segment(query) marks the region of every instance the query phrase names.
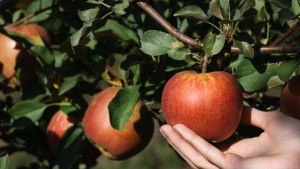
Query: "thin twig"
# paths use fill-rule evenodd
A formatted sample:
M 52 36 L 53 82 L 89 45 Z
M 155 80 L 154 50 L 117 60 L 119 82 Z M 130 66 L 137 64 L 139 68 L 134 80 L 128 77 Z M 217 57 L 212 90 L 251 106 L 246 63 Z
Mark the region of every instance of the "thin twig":
M 169 33 L 174 37 L 180 41 L 181 41 L 186 44 L 196 48 L 202 49 L 203 45 L 202 41 L 197 39 L 190 38 L 190 37 L 180 32 L 175 28 L 168 22 L 150 5 L 145 2 L 140 1 L 136 3 L 138 4 L 137 5 L 147 13 L 159 24 Z M 300 53 L 300 46 L 295 44 L 285 44 L 287 45 L 275 46 L 255 46 L 251 49 L 257 54 L 261 54 L 280 53 Z M 231 53 L 242 53 L 242 52 L 239 48 L 235 46 L 232 46 L 225 50 L 227 51 L 224 52 Z
M 289 36 L 295 32 L 299 27 L 300 26 L 300 22 L 298 22 L 294 24 L 288 31 L 275 41 L 270 45 L 275 46 L 277 46 L 284 40 Z
M 193 39 L 184 34 L 180 32 L 169 23 L 154 9 L 148 4 L 145 2 L 137 2 L 137 5 L 145 11 L 158 23 L 165 29 L 173 36 L 184 43 L 185 43 L 197 48 L 202 48 L 202 42 L 198 40 Z
M 46 11 L 54 8 L 58 6 L 67 2 L 68 1 L 60 3 L 44 8 L 39 10 L 31 13 L 27 15 L 13 23 L 9 24 L 5 26 L 4 25 L 4 29 L 8 30 L 12 27 L 17 26 L 25 22 L 31 18 Z

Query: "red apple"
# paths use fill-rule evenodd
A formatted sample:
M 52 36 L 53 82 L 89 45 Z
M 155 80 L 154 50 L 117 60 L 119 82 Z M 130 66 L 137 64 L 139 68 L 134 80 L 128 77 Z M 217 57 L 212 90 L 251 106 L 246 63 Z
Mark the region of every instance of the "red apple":
M 61 111 L 57 111 L 52 117 L 48 125 L 47 130 L 47 135 L 50 148 L 54 155 L 55 153 L 56 155 L 59 143 L 59 142 L 63 135 L 66 130 L 74 125 L 76 123 L 81 121 L 78 119 L 72 118 L 68 116 L 64 113 Z
M 232 135 L 236 129 L 240 121 L 243 105 L 243 100 L 241 88 L 235 78 L 228 73 L 221 71 L 206 73 L 198 73 L 194 71 L 184 71 L 176 74 L 167 82 L 163 90 L 162 98 L 161 102 L 162 106 L 162 111 L 165 119 L 168 124 L 173 125 L 181 123 L 185 125 L 200 136 L 209 141 L 223 141 Z
M 6 77 L 8 78 L 13 76 L 15 72 L 15 68 L 17 61 L 18 57 L 20 57 L 25 54 L 23 53 L 22 52 L 22 48 L 20 44 L 7 36 L 3 34 L 0 34 L 0 64 L 2 65 L 2 69 L 1 73 Z M 10 31 L 18 33 L 23 35 L 30 39 L 35 45 L 40 45 L 40 46 L 44 45 L 43 40 L 48 43 L 50 43 L 50 37 L 49 35 L 44 28 L 36 24 L 27 24 L 29 25 L 25 25 L 8 28 L 7 31 Z
M 131 116 L 130 117 L 123 130 L 117 130 L 112 127 L 110 122 L 108 106 L 110 102 L 116 95 L 120 88 L 121 87 L 108 87 L 95 96 L 89 105 L 87 109 L 83 118 L 83 128 L 86 135 L 89 139 L 95 146 L 99 148 L 103 155 L 111 159 L 119 160 L 128 158 L 140 152 L 147 146 L 151 139 L 154 131 L 154 123 L 149 111 L 147 111 L 140 99 L 135 106 Z
M 48 142 L 51 150 L 54 155 L 58 154 L 57 153 L 59 144 L 61 139 L 66 131 L 76 123 L 80 122 L 82 120 L 78 118 L 71 117 L 67 115 L 61 111 L 57 111 L 52 117 L 49 123 L 46 131 L 47 135 Z M 81 159 L 83 162 L 89 162 L 96 159 L 100 154 L 100 153 L 95 147 L 90 144 L 89 143 L 84 151 L 82 156 Z
M 300 120 L 300 79 L 300 75 L 298 75 L 293 77 L 292 77 L 284 88 L 281 94 L 280 99 L 280 108 L 281 112 L 298 119 Z

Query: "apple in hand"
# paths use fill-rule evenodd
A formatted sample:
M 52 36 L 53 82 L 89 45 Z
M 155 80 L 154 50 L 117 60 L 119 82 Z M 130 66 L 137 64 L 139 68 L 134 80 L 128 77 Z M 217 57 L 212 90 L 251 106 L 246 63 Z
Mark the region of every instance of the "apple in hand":
M 108 87 L 96 95 L 90 103 L 87 109 L 83 118 L 83 128 L 86 135 L 89 140 L 101 151 L 103 155 L 111 159 L 120 160 L 129 158 L 135 155 L 143 150 L 147 146 L 151 139 L 154 131 L 154 123 L 150 113 L 144 106 L 141 100 L 138 100 L 131 115 L 129 119 L 125 125 L 124 129 L 118 130 L 112 127 L 110 121 L 109 115 L 109 111 L 108 107 L 111 100 L 115 97 L 117 93 L 121 88 L 119 87 Z
M 71 117 L 61 111 L 57 111 L 52 117 L 47 127 L 47 128 L 46 132 L 48 141 L 52 154 L 55 155 L 58 153 L 58 149 L 60 141 L 66 131 L 76 123 L 80 122 L 82 120 L 78 118 Z M 90 162 L 96 159 L 100 154 L 100 153 L 92 144 L 88 144 L 85 148 L 82 155 L 80 159 L 84 162 Z
M 242 90 L 234 77 L 228 73 L 220 71 L 205 73 L 198 73 L 195 71 L 187 70 L 189 71 L 183 71 L 176 74 L 168 80 L 163 90 L 161 101 L 163 115 L 167 123 L 173 126 L 180 123 L 185 125 L 203 138 L 209 141 L 216 141 L 218 142 L 223 141 L 231 136 L 235 131 L 240 121 L 242 112 L 243 104 Z
M 284 88 L 281 94 L 280 99 L 280 111 L 299 120 L 300 120 L 300 79 L 300 75 L 295 75 L 297 76 L 292 77 Z
M 15 67 L 17 63 L 17 59 L 20 57 L 28 55 L 22 48 L 20 44 L 6 35 L 0 33 L 0 63 L 2 67 L 1 73 L 6 77 L 9 78 L 13 76 L 15 72 Z M 50 43 L 50 37 L 46 30 L 44 28 L 37 24 L 27 24 L 29 25 L 24 25 L 11 27 L 6 30 L 8 31 L 15 32 L 20 34 L 28 38 L 36 45 L 42 46 L 44 45 L 44 41 L 48 43 Z

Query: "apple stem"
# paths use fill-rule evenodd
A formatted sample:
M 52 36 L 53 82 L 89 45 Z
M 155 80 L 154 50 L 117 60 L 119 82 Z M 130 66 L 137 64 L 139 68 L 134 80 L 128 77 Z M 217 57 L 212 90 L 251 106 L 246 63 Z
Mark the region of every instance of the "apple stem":
M 202 66 L 202 73 L 205 73 L 207 71 L 208 57 L 209 56 L 204 55 Z

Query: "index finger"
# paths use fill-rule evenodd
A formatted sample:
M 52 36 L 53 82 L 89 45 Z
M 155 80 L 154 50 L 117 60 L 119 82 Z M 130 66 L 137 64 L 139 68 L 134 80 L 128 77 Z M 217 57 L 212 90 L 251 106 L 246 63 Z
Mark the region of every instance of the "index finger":
M 241 122 L 246 124 L 248 125 L 252 125 L 260 128 L 264 130 L 265 130 L 270 121 L 273 121 L 276 116 L 278 116 L 279 113 L 277 112 L 272 112 L 262 111 L 252 107 L 244 106 L 243 110 L 242 119 L 241 117 Z

